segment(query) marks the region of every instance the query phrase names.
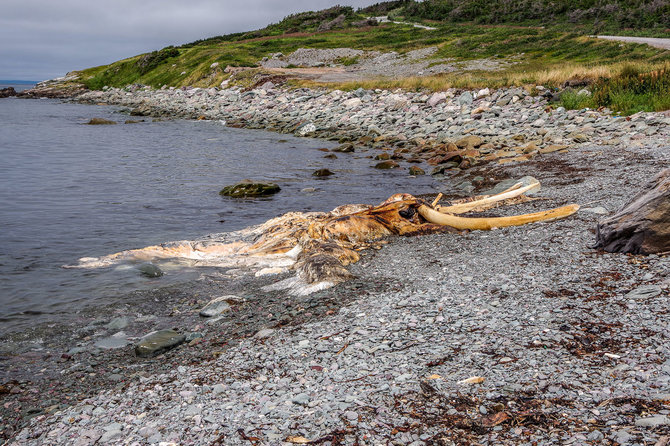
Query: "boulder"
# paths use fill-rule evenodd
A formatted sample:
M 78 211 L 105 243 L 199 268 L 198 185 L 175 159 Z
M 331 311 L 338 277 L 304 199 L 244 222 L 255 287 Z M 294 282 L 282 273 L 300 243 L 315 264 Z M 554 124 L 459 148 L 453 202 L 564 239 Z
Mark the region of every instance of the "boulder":
M 281 190 L 278 185 L 270 182 L 257 182 L 246 179 L 237 184 L 226 186 L 220 191 L 220 195 L 235 198 L 241 198 L 256 197 L 272 195 L 279 192 Z
M 144 263 L 137 268 L 141 275 L 151 278 L 155 278 L 160 277 L 164 275 L 163 271 L 157 266 L 151 263 Z
M 628 203 L 611 216 L 601 221 L 596 228 L 596 243 L 591 247 L 609 252 L 640 254 L 657 254 L 670 252 L 670 169 L 664 169 L 655 179 L 650 182 Z
M 116 124 L 116 122 L 102 118 L 93 118 L 86 124 L 90 125 L 112 125 Z
M 135 352 L 138 357 L 152 357 L 176 347 L 184 342 L 186 338 L 185 335 L 179 333 L 173 330 L 167 329 L 165 330 L 155 331 L 148 334 L 141 338 L 135 346 Z
M 334 173 L 328 169 L 319 169 L 312 173 L 312 176 L 320 177 L 324 177 L 333 175 Z

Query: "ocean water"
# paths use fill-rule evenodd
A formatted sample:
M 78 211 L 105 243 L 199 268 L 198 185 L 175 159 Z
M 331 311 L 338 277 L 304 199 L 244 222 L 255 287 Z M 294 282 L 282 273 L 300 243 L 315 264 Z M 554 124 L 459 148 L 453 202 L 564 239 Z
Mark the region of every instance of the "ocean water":
M 409 178 L 405 169 L 382 171 L 373 169 L 369 153 L 339 154 L 336 160 L 324 159 L 324 148 L 334 147 L 333 143 L 254 130 L 227 128 L 219 122 L 176 120 L 123 124 L 129 117 L 115 108 L 66 103 L 59 101 L 9 98 L 0 100 L 0 336 L 34 323 L 70 314 L 84 306 L 101 304 L 135 290 L 144 290 L 191 279 L 197 270 L 172 271 L 158 279 L 143 278 L 135 268 L 67 269 L 62 266 L 76 264 L 80 257 L 99 256 L 174 240 L 195 239 L 209 234 L 238 230 L 290 211 L 326 211 L 345 203 L 379 203 L 397 191 L 416 194 L 435 192 L 435 183 L 428 177 Z M 222 187 L 245 178 L 277 182 L 283 190 L 271 198 L 252 200 L 233 200 L 217 195 Z M 119 125 L 91 126 L 83 124 L 94 116 L 114 120 Z M 313 170 L 329 167 L 336 175 L 324 178 L 312 177 Z M 306 188 L 317 189 L 312 194 L 301 191 Z
M 14 88 L 16 92 L 20 92 L 31 88 L 35 86 L 35 84 L 33 83 L 21 82 L 23 83 L 11 83 L 3 81 L 0 81 L 0 89 L 10 87 Z

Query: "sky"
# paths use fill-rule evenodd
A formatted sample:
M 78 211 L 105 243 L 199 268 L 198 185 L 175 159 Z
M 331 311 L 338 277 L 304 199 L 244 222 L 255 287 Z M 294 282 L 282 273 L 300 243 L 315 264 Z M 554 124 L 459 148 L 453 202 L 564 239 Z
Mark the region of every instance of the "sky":
M 39 81 L 62 76 L 70 71 L 106 64 L 128 57 L 162 48 L 169 45 L 178 45 L 207 37 L 257 29 L 278 21 L 291 13 L 322 9 L 338 4 L 359 7 L 376 3 L 382 0 L 145 0 L 115 0 L 111 1 L 79 0 L 2 0 L 0 11 L 0 79 L 30 80 Z

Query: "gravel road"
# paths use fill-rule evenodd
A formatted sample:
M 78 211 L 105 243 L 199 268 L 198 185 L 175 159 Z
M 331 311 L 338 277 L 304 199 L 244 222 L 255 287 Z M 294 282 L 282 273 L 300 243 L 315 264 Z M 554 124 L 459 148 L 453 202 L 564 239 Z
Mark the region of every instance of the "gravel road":
M 599 35 L 598 38 L 616 41 L 619 41 L 633 43 L 645 43 L 653 47 L 664 49 L 670 49 L 670 38 L 657 38 L 637 37 L 617 36 L 613 36 Z

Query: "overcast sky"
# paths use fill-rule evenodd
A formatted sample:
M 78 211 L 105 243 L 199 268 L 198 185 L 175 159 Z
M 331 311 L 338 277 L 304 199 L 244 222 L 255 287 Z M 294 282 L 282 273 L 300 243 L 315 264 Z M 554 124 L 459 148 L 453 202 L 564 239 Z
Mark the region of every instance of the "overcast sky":
M 322 9 L 339 3 L 356 7 L 371 5 L 381 0 L 143 0 L 119 0 L 107 1 L 85 0 L 1 0 L 0 5 L 0 79 L 43 80 L 64 75 L 68 71 L 106 64 L 124 58 L 172 45 L 177 45 L 212 36 L 257 29 L 278 21 L 286 15 L 297 12 Z

